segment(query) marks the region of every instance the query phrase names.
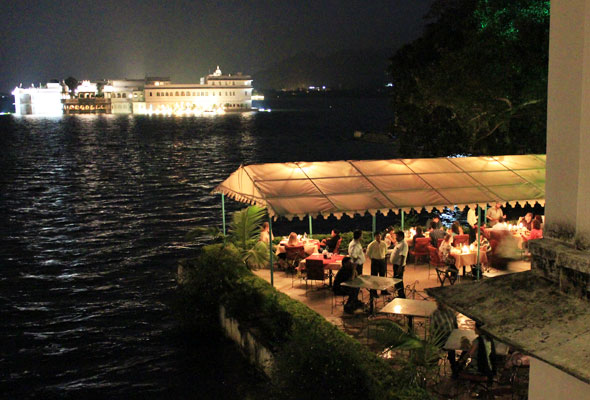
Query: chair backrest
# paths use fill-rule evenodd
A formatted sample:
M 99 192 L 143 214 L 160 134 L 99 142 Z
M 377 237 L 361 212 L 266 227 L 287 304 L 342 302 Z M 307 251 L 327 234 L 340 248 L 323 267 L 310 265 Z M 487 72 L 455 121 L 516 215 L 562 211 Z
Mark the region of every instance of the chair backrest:
M 425 238 L 416 238 L 415 243 L 414 251 L 426 254 L 428 254 L 428 246 L 429 248 L 431 242 L 429 238 L 423 237 Z
M 462 234 L 458 235 L 455 235 L 453 239 L 453 243 L 459 245 L 469 245 L 469 235 L 467 234 Z
M 304 246 L 285 246 L 286 256 L 287 259 L 305 258 L 305 255 Z
M 308 259 L 306 262 L 306 275 L 308 280 L 325 280 L 325 275 L 323 261 L 321 260 Z
M 440 259 L 438 249 L 432 246 L 428 246 L 429 255 L 430 259 L 430 264 L 435 266 L 439 266 L 443 264 L 442 263 Z
M 337 243 L 335 247 L 333 252 L 334 254 L 338 254 L 339 252 L 340 245 L 342 241 L 342 238 L 340 238 Z

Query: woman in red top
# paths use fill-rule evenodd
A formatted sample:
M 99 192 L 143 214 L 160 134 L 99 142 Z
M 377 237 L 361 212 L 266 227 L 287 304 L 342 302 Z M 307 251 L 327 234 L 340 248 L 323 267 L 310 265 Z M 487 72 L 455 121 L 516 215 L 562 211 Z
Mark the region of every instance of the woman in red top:
M 525 244 L 530 240 L 543 238 L 543 233 L 542 231 L 540 222 L 538 220 L 534 219 L 532 222 L 532 228 L 529 234 L 525 235 L 521 234 L 523 238 L 523 244 Z

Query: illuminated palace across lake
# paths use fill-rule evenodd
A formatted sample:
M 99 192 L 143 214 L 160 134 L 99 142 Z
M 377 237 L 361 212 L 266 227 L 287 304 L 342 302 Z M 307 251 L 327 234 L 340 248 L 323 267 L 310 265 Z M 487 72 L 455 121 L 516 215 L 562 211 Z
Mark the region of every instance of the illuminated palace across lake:
M 18 87 L 11 93 L 15 96 L 15 114 L 20 115 L 101 114 L 147 114 L 184 115 L 219 114 L 227 112 L 252 111 L 252 80 L 250 76 L 239 73 L 234 75 L 223 75 L 218 66 L 214 73 L 201 78 L 199 84 L 173 84 L 168 77 L 149 77 L 142 79 L 109 80 L 94 82 L 82 80 L 72 92 L 65 83 L 48 83 L 43 86 L 26 88 Z

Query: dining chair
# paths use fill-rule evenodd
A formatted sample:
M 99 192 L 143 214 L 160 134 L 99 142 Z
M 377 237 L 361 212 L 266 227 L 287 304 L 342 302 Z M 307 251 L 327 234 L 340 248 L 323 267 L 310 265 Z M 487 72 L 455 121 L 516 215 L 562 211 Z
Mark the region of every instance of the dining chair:
M 288 266 L 287 268 L 290 272 L 294 272 L 300 261 L 305 258 L 304 246 L 285 246 L 286 257 L 286 261 Z
M 423 257 L 427 257 L 429 256 L 429 252 L 428 248 L 430 244 L 430 239 L 425 237 L 426 238 L 417 238 L 416 237 L 414 249 L 409 252 L 414 256 L 414 263 L 417 264 L 419 260 Z
M 294 285 L 295 276 L 299 273 L 303 273 L 299 266 L 300 261 L 304 259 L 305 255 L 304 246 L 285 246 L 285 250 L 286 256 L 285 260 L 287 264 L 287 268 L 285 270 L 287 274 L 291 274 L 292 282 L 292 288 Z
M 458 235 L 455 235 L 453 238 L 453 244 L 458 246 L 469 245 L 469 235 L 467 234 L 462 234 Z
M 347 301 L 348 295 L 344 294 L 337 294 L 332 290 L 331 314 L 333 314 L 335 308 L 340 305 L 340 306 L 344 307 L 344 305 Z
M 310 287 L 313 285 L 313 281 L 322 281 L 325 285 L 326 273 L 324 267 L 323 261 L 321 260 L 308 259 L 306 262 L 306 266 L 305 270 L 306 272 L 305 276 L 306 286 L 306 296 L 308 289 L 308 282 L 311 281 Z
M 339 254 L 339 251 L 342 240 L 342 238 L 340 238 L 337 243 L 334 249 L 333 253 L 335 254 Z
M 428 246 L 429 256 L 429 264 L 428 279 L 430 276 L 430 271 L 431 267 L 435 267 L 435 269 L 437 268 L 444 267 L 444 263 L 441 261 L 439 256 L 438 249 L 432 246 Z

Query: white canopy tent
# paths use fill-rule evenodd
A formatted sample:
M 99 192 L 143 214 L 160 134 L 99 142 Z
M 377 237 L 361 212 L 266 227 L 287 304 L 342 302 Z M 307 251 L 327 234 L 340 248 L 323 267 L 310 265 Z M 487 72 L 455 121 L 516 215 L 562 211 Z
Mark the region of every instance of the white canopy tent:
M 369 213 L 374 215 L 379 211 L 384 214 L 390 211 L 405 211 L 448 207 L 483 206 L 498 201 L 511 204 L 538 203 L 544 206 L 545 188 L 545 155 L 517 155 L 511 156 L 382 160 L 272 163 L 241 166 L 213 190 L 213 193 L 221 193 L 238 201 L 258 205 L 267 209 L 271 217 L 283 216 L 288 218 L 331 214 L 339 218 L 344 214 L 351 215 Z
M 373 232 L 375 228 L 375 215 L 379 212 L 386 214 L 390 211 L 401 212 L 403 229 L 403 214 L 411 209 L 432 211 L 434 207 L 441 210 L 445 207 L 460 207 L 483 208 L 496 202 L 515 204 L 545 204 L 545 155 L 511 155 L 511 156 L 375 160 L 357 160 L 322 162 L 297 162 L 260 164 L 241 166 L 211 192 L 222 194 L 223 224 L 225 234 L 225 215 L 223 197 L 227 196 L 238 201 L 257 205 L 267 209 L 271 225 L 272 219 L 281 216 L 288 218 L 309 216 L 311 233 L 311 218 L 319 215 L 340 217 L 345 214 L 350 215 L 370 213 L 373 217 Z M 272 261 L 271 250 L 271 284 L 273 284 Z

